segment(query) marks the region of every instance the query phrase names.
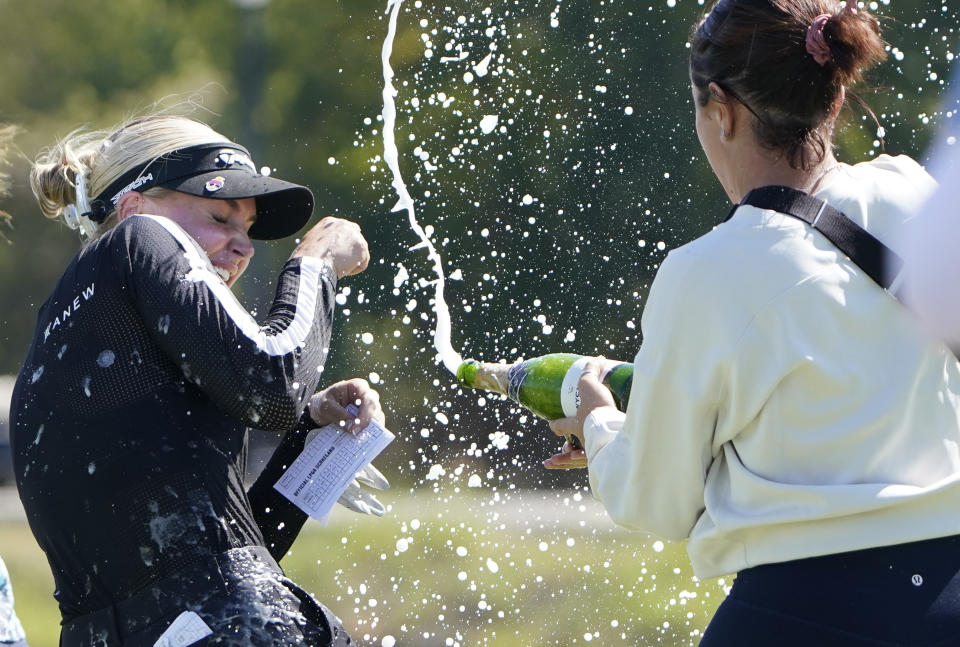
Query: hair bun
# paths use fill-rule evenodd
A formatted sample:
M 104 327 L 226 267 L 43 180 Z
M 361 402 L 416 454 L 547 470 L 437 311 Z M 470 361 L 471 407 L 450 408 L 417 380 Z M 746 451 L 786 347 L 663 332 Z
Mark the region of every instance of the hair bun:
M 858 11 L 855 0 L 848 0 L 843 10 L 837 11 L 837 0 L 718 0 L 695 29 L 690 42 L 690 74 L 697 100 L 702 107 L 709 99 L 708 84 L 715 82 L 750 110 L 754 117 L 754 129 L 759 143 L 770 150 L 782 152 L 793 168 L 808 169 L 820 162 L 829 150 L 831 131 L 823 127 L 836 115 L 834 109 L 848 87 L 858 80 L 864 71 L 885 57 L 884 43 L 879 36 L 879 22 L 866 11 Z
M 845 8 L 840 12 L 831 16 L 823 26 L 823 37 L 830 51 L 831 59 L 837 75 L 837 80 L 844 85 L 852 84 L 861 78 L 863 71 L 885 59 L 885 45 L 880 36 L 878 21 L 875 17 L 865 12 Z
M 30 186 L 38 202 L 43 215 L 49 218 L 57 218 L 65 207 L 75 201 L 74 180 L 77 170 L 76 164 L 72 157 L 69 145 L 64 142 L 59 142 L 54 147 L 41 153 L 36 160 L 31 170 L 30 177 Z

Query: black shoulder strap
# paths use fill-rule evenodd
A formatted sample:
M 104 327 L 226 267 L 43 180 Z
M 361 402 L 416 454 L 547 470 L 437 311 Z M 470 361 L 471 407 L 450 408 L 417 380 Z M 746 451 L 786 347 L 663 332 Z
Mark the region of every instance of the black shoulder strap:
M 871 234 L 824 201 L 791 187 L 770 185 L 758 188 L 749 192 L 738 206 L 749 205 L 759 208 L 773 210 L 802 220 L 818 231 L 884 289 L 890 290 L 899 275 L 903 265 L 902 259 Z

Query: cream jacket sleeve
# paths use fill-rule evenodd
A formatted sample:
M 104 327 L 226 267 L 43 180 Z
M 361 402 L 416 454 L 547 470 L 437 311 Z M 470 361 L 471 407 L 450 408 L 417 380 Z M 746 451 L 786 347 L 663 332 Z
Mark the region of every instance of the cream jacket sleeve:
M 633 384 L 626 415 L 611 409 L 602 409 L 589 416 L 585 428 L 590 483 L 594 493 L 617 524 L 674 539 L 687 538 L 704 507 L 704 483 L 712 458 L 719 403 L 724 388 L 723 375 L 731 343 L 728 333 L 712 321 L 708 297 L 692 292 L 703 282 L 689 279 L 689 273 L 698 271 L 694 252 L 682 247 L 668 254 L 652 285 L 641 323 L 645 340 L 635 360 Z

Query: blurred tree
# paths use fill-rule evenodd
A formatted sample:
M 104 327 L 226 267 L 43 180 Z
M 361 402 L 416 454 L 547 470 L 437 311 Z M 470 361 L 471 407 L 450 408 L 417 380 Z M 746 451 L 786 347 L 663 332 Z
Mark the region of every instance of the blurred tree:
M 667 251 L 707 231 L 724 217 L 728 206 L 697 145 L 687 76 L 685 38 L 705 6 L 688 0 L 647 3 L 629 1 L 440 3 L 407 0 L 401 12 L 392 61 L 396 76 L 401 165 L 422 222 L 431 227 L 447 268 L 461 279 L 448 283 L 456 346 L 481 359 L 508 359 L 561 350 L 630 358 L 640 343 L 639 319 L 651 278 Z M 256 6 L 214 1 L 156 0 L 65 2 L 0 0 L 0 120 L 24 125 L 13 195 L 3 206 L 16 216 L 0 261 L 0 373 L 15 373 L 27 348 L 37 309 L 78 247 L 74 233 L 40 218 L 25 183 L 27 158 L 80 124 L 102 129 L 149 109 L 154 102 L 195 104 L 194 115 L 249 146 L 256 162 L 315 189 L 319 215 L 334 214 L 358 220 L 370 241 L 374 259 L 368 272 L 344 283 L 328 379 L 360 374 L 378 380 L 392 425 L 401 437 L 386 457 L 416 481 L 434 460 L 494 462 L 515 482 L 584 483 L 584 474 L 548 475 L 527 467 L 556 445 L 544 427 L 532 427 L 505 405 L 456 389 L 432 351 L 432 269 L 401 213 L 388 213 L 396 199 L 381 154 L 381 47 L 387 24 L 384 1 L 276 0 Z M 862 92 L 885 127 L 887 150 L 921 156 L 938 118 L 936 106 L 958 38 L 956 9 L 912 0 L 869 6 L 883 17 L 891 58 L 872 79 L 879 92 Z M 293 244 L 259 244 L 255 270 L 241 283 L 244 302 L 262 307 L 272 295 L 272 275 Z M 854 110 L 839 141 L 841 159 L 855 162 L 881 152 L 876 126 Z M 491 448 L 489 435 L 499 429 L 515 439 L 504 453 Z

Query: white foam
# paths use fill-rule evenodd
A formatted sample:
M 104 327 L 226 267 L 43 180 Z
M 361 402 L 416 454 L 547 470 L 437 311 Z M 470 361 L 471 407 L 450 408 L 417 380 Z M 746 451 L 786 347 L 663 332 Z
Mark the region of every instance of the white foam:
M 394 287 L 399 288 L 403 284 L 409 279 L 409 274 L 405 267 L 401 264 L 398 264 L 399 269 L 393 280 Z
M 476 65 L 472 67 L 477 76 L 482 77 L 486 76 L 489 70 L 489 65 L 493 56 L 493 52 L 490 52 Z
M 481 130 L 484 134 L 488 134 L 492 132 L 496 127 L 498 123 L 498 115 L 486 115 L 480 120 L 479 125 Z
M 444 298 L 444 288 L 445 280 L 441 258 L 427 234 L 417 221 L 414 204 L 400 173 L 395 134 L 396 113 L 395 98 L 397 92 L 392 82 L 394 75 L 390 62 L 396 29 L 397 17 L 403 0 L 388 0 L 387 9 L 390 13 L 388 32 L 383 44 L 381 55 L 384 83 L 382 94 L 383 100 L 383 123 L 382 134 L 384 146 L 384 159 L 393 176 L 392 185 L 398 194 L 398 201 L 392 211 L 406 210 L 411 227 L 422 241 L 422 245 L 427 249 L 429 258 L 433 263 L 438 279 L 435 284 L 435 300 L 436 328 L 434 338 L 434 344 L 443 364 L 454 375 L 462 362 L 462 356 L 453 348 L 451 340 L 451 324 L 449 310 Z

